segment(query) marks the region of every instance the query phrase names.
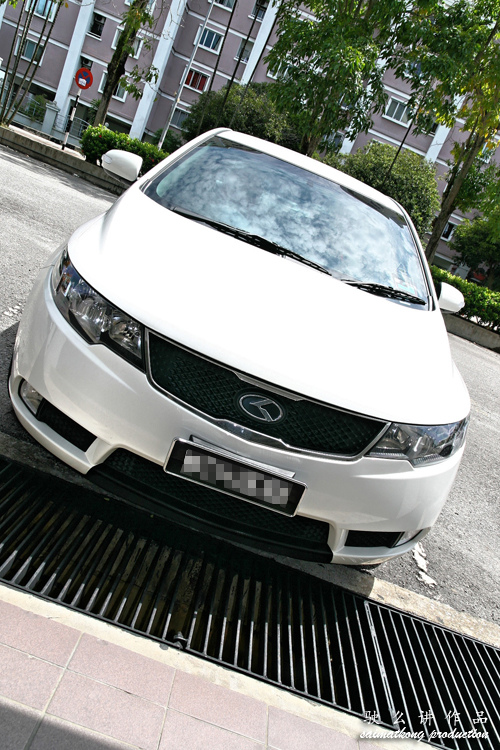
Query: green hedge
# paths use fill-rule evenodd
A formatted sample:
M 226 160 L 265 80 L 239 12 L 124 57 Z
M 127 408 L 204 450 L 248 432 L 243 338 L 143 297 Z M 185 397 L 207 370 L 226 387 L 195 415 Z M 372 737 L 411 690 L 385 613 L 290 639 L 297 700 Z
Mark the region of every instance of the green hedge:
M 465 280 L 433 265 L 431 269 L 433 278 L 435 282 L 445 282 L 455 287 L 461 291 L 465 300 L 465 305 L 459 314 L 460 316 L 477 323 L 492 330 L 500 333 L 500 293 L 494 292 L 487 288 Z
M 112 131 L 102 125 L 97 126 L 89 126 L 83 134 L 81 141 L 81 149 L 88 162 L 96 164 L 100 161 L 103 154 L 112 149 L 119 149 L 131 152 L 137 154 L 143 158 L 143 162 L 141 174 L 143 174 L 168 156 L 168 153 L 161 150 L 152 144 L 143 142 L 138 139 L 130 138 L 127 134 Z

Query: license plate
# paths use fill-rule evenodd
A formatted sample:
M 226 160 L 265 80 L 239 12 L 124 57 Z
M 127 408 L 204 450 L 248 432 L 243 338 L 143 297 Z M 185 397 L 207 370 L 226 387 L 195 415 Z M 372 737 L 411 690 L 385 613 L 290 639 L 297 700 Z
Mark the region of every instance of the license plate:
M 290 481 L 280 475 L 237 461 L 221 452 L 203 447 L 197 444 L 182 440 L 175 440 L 165 466 L 165 471 L 182 477 L 186 479 L 288 515 L 292 516 L 306 487 L 302 484 Z

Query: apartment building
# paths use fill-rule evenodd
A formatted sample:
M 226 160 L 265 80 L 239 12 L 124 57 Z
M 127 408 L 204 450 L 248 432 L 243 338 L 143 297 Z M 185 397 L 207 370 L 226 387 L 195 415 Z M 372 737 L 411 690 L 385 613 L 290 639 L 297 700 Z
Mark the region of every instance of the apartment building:
M 264 62 L 266 50 L 271 49 L 276 39 L 274 27 L 277 6 L 265 0 L 151 0 L 150 9 L 155 21 L 152 29 L 141 29 L 135 44 L 135 53 L 127 61 L 127 70 L 154 65 L 158 72 L 158 82 L 144 85 L 143 96 L 137 101 L 119 85 L 113 96 L 107 119 L 109 126 L 141 139 L 163 128 L 170 117 L 172 129 L 178 131 L 191 105 L 210 85 L 215 91 L 233 79 L 239 83 L 253 81 L 272 81 Z M 43 93 L 51 102 L 52 111 L 66 117 L 78 92 L 74 79 L 79 67 L 91 68 L 94 83 L 89 89 L 81 91 L 77 116 L 84 119 L 92 101 L 99 98 L 104 86 L 107 67 L 121 32 L 121 19 L 131 0 L 66 0 L 59 10 L 50 39 L 43 54 L 31 90 L 35 94 Z M 398 146 L 406 134 L 405 147 L 436 163 L 438 175 L 444 176 L 454 140 L 459 137 L 460 122 L 452 129 L 437 125 L 428 136 L 409 133 L 408 88 L 389 71 L 384 78 L 388 101 L 384 114 L 374 116 L 372 128 L 352 141 L 344 140 L 341 150 L 347 152 L 361 148 L 372 139 Z M 0 5 L 0 55 L 3 71 L 13 39 L 19 44 L 24 14 L 18 27 L 22 5 L 20 1 L 15 8 L 7 3 Z M 34 17 L 22 53 L 22 66 L 27 66 L 32 59 L 46 18 L 54 18 L 57 7 L 53 0 L 32 0 L 35 4 Z M 453 215 L 444 231 L 436 262 L 446 268 L 456 269 L 448 246 L 454 227 L 464 218 L 458 213 Z M 468 269 L 457 269 L 463 276 Z

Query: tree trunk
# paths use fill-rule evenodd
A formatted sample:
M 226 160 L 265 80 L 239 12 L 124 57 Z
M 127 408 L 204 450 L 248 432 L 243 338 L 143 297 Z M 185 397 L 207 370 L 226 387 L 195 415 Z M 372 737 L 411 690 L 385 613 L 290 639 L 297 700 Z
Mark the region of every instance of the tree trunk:
M 15 116 L 21 107 L 29 91 L 30 86 L 39 67 L 41 58 L 44 53 L 62 5 L 62 0 L 59 0 L 56 12 L 52 21 L 49 21 L 50 12 L 46 15 L 40 35 L 34 51 L 32 59 L 29 63 L 20 84 L 10 111 L 10 113 L 7 108 L 7 114 L 4 119 L 6 125 L 10 126 Z M 18 55 L 20 56 L 22 49 L 19 44 Z M 49 28 L 45 36 L 45 33 L 48 24 Z M 33 3 L 33 8 L 35 7 L 35 3 Z M 44 41 L 41 41 L 46 35 Z
M 495 281 L 496 271 L 497 270 L 495 264 L 492 264 L 489 268 L 485 284 L 490 290 L 491 288 L 492 290 L 494 281 Z
M 432 264 L 444 229 L 455 207 L 459 191 L 476 157 L 483 147 L 486 141 L 486 137 L 471 133 L 465 145 L 464 145 L 460 159 L 454 166 L 451 172 L 450 179 L 444 192 L 440 212 L 435 218 L 433 225 L 431 236 L 427 244 L 426 251 L 426 256 L 429 264 Z
M 126 20 L 115 50 L 107 69 L 107 74 L 105 86 L 102 95 L 99 106 L 97 110 L 94 122 L 96 126 L 104 122 L 109 108 L 111 99 L 121 79 L 125 73 L 125 66 L 143 19 L 144 12 L 147 8 L 149 0 L 134 0 L 129 12 L 129 16 Z M 132 20 L 130 16 L 131 12 L 135 12 L 136 17 Z

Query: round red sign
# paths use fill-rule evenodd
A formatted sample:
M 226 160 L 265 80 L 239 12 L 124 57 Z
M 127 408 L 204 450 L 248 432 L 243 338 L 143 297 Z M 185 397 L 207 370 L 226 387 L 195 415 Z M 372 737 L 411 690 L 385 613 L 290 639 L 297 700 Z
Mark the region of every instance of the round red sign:
M 89 89 L 93 82 L 93 76 L 91 72 L 88 68 L 80 68 L 77 72 L 75 77 L 75 81 L 78 87 L 82 89 Z

